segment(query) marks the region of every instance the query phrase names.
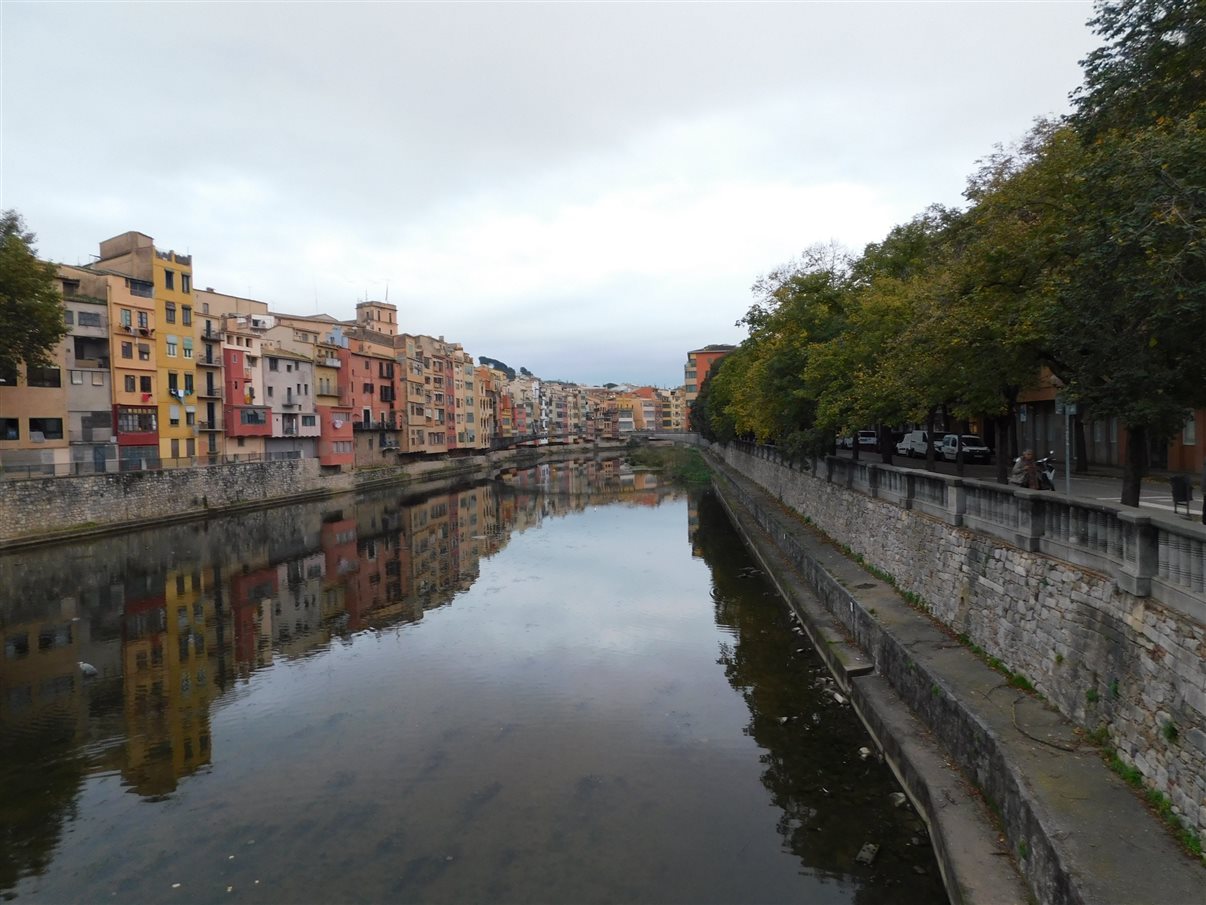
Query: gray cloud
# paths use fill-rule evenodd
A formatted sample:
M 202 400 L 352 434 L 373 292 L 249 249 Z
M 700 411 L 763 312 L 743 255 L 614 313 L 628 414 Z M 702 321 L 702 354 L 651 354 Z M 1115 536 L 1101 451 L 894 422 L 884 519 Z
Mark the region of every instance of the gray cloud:
M 389 296 L 415 319 L 403 327 L 460 340 L 472 354 L 517 361 L 546 376 L 678 383 L 686 349 L 741 337 L 731 324 L 747 308 L 752 280 L 809 244 L 834 238 L 856 248 L 935 201 L 955 203 L 976 159 L 1022 134 L 1035 116 L 1062 111 L 1093 39 L 1085 27 L 1089 3 L 967 3 L 767 4 L 3 4 L 2 203 L 24 213 L 46 257 L 86 261 L 100 239 L 133 228 L 196 256 L 196 284 L 263 298 L 281 309 L 349 316 L 357 298 Z

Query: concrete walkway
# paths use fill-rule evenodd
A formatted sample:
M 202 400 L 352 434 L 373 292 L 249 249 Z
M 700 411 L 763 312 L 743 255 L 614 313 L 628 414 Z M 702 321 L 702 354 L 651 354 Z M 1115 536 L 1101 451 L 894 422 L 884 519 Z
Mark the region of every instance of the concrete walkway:
M 928 616 L 911 607 L 893 587 L 869 573 L 754 484 L 710 457 L 719 491 L 739 527 L 788 600 L 884 752 L 920 813 L 927 819 L 952 902 L 1129 903 L 1200 905 L 1206 901 L 1206 874 L 1202 862 L 1185 853 L 1162 822 L 1105 764 L 1101 755 L 1071 724 L 1039 698 L 1016 689 Z

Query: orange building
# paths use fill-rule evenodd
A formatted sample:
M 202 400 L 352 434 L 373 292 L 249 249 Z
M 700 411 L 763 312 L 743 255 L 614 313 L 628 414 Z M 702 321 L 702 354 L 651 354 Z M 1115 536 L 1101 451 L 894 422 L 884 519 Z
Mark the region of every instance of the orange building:
M 714 344 L 688 352 L 688 359 L 684 369 L 684 379 L 685 401 L 688 406 L 697 398 L 699 389 L 718 362 L 729 353 L 736 349 L 734 345 Z

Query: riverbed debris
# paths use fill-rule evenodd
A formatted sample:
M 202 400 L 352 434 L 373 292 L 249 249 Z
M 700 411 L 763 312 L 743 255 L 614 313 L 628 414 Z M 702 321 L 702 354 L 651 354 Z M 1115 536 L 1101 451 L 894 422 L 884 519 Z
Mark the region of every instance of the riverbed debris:
M 873 861 L 879 849 L 878 845 L 868 842 L 863 845 L 856 857 L 856 861 L 863 864 L 870 865 Z

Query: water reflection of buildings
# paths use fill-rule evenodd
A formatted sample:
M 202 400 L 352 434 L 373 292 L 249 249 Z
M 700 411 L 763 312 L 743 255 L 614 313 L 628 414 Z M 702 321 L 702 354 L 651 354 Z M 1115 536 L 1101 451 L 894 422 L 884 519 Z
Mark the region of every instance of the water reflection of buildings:
M 481 560 L 502 551 L 512 534 L 539 525 L 542 520 L 606 502 L 655 505 L 666 495 L 654 475 L 627 470 L 614 460 L 568 462 L 509 472 L 496 481 L 421 495 L 382 491 L 233 517 L 207 524 L 165 527 L 155 532 L 24 554 L 19 568 L 0 570 L 0 633 L 5 653 L 0 668 L 0 739 L 36 737 L 50 726 L 69 744 L 103 752 L 89 769 L 118 769 L 131 790 L 146 797 L 163 797 L 212 760 L 211 706 L 235 683 L 247 682 L 276 661 L 304 657 L 329 645 L 334 637 L 423 618 L 425 611 L 448 604 L 479 577 Z M 63 556 L 88 559 L 92 565 L 73 574 L 64 569 Z M 85 679 L 79 661 L 95 664 L 99 675 Z

